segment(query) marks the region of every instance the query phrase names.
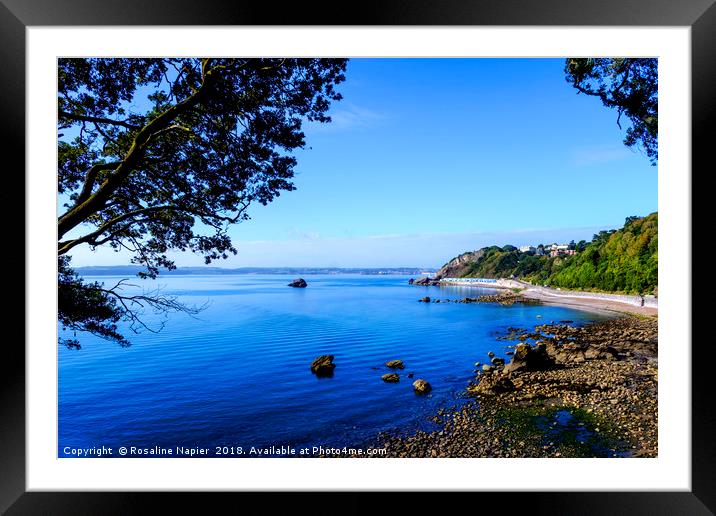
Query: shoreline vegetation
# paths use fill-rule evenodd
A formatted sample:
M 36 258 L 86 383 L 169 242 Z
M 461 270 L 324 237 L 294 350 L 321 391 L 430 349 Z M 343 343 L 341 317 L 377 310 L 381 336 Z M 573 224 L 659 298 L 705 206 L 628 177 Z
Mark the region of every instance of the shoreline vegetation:
M 430 419 L 440 427 L 432 432 L 420 431 L 407 437 L 385 432 L 378 437 L 379 445 L 387 450 L 381 457 L 656 457 L 658 453 L 657 424 L 658 347 L 657 318 L 625 315 L 617 318 L 576 327 L 568 321 L 539 325 L 531 329 L 512 328 L 499 339 L 505 342 L 505 354 L 512 357 L 509 364 L 495 356 L 478 370 L 464 392 L 471 400 L 459 408 L 441 409 Z

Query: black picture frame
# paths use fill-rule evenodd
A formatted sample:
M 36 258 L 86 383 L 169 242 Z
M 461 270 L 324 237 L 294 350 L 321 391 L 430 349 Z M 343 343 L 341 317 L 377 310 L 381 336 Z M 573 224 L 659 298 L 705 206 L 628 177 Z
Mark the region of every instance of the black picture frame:
M 23 192 L 28 195 L 23 179 L 25 138 L 25 30 L 27 26 L 136 25 L 378 25 L 607 26 L 691 26 L 692 92 L 692 192 L 693 180 L 713 168 L 709 160 L 710 130 L 716 110 L 716 0 L 549 0 L 431 1 L 427 0 L 337 3 L 324 7 L 316 3 L 273 4 L 207 0 L 142 1 L 131 0 L 0 0 L 0 96 L 3 157 L 13 156 L 15 161 L 3 159 L 7 184 L 0 194 L 6 207 Z M 591 493 L 523 492 L 510 493 L 509 508 L 543 514 L 713 514 L 716 510 L 716 491 L 711 469 L 716 462 L 716 453 L 710 365 L 714 353 L 708 340 L 700 347 L 694 333 L 692 355 L 699 358 L 692 361 L 692 490 L 688 492 L 633 492 Z M 0 510 L 12 514 L 129 514 L 149 511 L 148 501 L 159 501 L 166 512 L 177 506 L 185 510 L 193 508 L 185 493 L 131 493 L 25 492 L 25 350 L 18 339 L 6 343 L 0 378 Z M 342 514 L 367 512 L 379 507 L 372 493 L 348 493 L 340 502 L 323 499 L 317 506 L 311 493 L 271 494 L 271 508 L 283 503 L 298 504 Z M 206 512 L 208 503 L 225 503 L 227 497 L 239 496 L 243 507 L 260 507 L 267 502 L 253 493 L 203 494 L 197 506 Z M 28 274 L 18 251 L 27 236 L 16 221 L 6 229 L 13 234 L 12 267 L 21 267 Z M 505 497 L 472 492 L 470 504 L 483 513 L 495 504 L 504 507 Z M 400 500 L 400 512 L 410 511 L 410 504 L 423 504 L 422 496 L 413 494 L 410 500 Z M 24 319 L 26 306 L 17 294 L 16 311 L 24 310 L 12 320 Z M 692 236 L 706 225 L 693 216 Z M 516 479 L 515 486 L 529 488 L 529 479 Z M 694 271 L 700 259 L 694 254 Z

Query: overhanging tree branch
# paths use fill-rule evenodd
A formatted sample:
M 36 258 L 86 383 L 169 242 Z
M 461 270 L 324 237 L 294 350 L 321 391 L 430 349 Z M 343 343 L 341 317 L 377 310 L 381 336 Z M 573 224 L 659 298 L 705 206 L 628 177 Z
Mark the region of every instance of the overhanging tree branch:
M 133 124 L 125 120 L 118 120 L 101 117 L 86 115 L 75 114 L 60 110 L 58 113 L 59 118 L 62 119 L 72 120 L 84 122 L 89 122 L 101 124 L 106 124 L 124 127 L 131 130 L 136 130 L 141 128 L 141 125 Z
M 168 254 L 172 251 L 189 251 L 202 255 L 206 263 L 237 253 L 226 230 L 231 224 L 248 219 L 247 207 L 253 203 L 268 204 L 282 192 L 293 190 L 294 151 L 305 146 L 302 124 L 305 120 L 327 122 L 330 103 L 341 98 L 333 87 L 344 79 L 346 60 L 339 59 L 111 58 L 62 58 L 58 60 L 58 128 L 67 128 L 62 134 L 77 134 L 70 139 L 58 135 L 58 190 L 70 198 L 72 205 L 58 217 L 58 318 L 63 328 L 91 333 L 128 346 L 117 324 L 127 320 L 132 328 L 145 329 L 139 311 L 153 308 L 162 313 L 182 308 L 156 292 L 136 294 L 84 281 L 70 268 L 70 253 L 80 245 L 105 246 L 131 254 L 130 262 L 145 266 L 138 276 L 155 278 L 161 268 L 176 268 Z M 67 346 L 78 347 L 77 340 L 60 338 Z M 129 115 L 127 105 L 139 113 Z

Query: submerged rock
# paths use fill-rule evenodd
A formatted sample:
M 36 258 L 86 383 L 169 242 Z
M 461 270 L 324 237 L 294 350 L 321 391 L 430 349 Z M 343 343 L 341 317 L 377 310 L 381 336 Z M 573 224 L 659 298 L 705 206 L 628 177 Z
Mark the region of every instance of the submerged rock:
M 311 371 L 318 376 L 331 376 L 336 366 L 333 362 L 334 358 L 334 355 L 321 355 L 314 360 L 311 365 Z
M 390 368 L 395 369 L 403 369 L 405 368 L 404 364 L 402 360 L 393 360 L 392 361 L 388 361 L 385 365 Z
M 384 382 L 393 383 L 399 382 L 400 378 L 398 374 L 392 373 L 387 373 L 389 374 L 384 374 L 381 378 Z
M 432 386 L 426 381 L 422 379 L 417 379 L 413 384 L 414 391 L 419 394 L 426 394 L 432 390 Z
M 287 285 L 290 287 L 299 288 L 303 288 L 307 287 L 307 285 L 306 281 L 302 278 L 297 278 Z

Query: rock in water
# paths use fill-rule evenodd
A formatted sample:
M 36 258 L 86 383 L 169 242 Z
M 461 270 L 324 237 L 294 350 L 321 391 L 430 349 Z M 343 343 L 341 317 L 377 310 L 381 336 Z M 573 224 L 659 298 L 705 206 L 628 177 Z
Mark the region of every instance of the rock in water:
M 412 284 L 414 285 L 425 286 L 440 286 L 440 281 L 436 278 L 424 277 L 417 280 L 414 280 Z
M 332 355 L 321 355 L 314 360 L 311 365 L 311 371 L 318 376 L 331 376 L 336 366 L 333 362 L 334 356 Z
M 399 382 L 399 375 L 394 373 L 390 373 L 382 376 L 381 378 L 384 382 L 393 383 Z
M 413 384 L 414 391 L 419 394 L 425 394 L 431 391 L 432 389 L 431 385 L 426 381 L 422 379 L 417 379 Z
M 404 364 L 402 360 L 393 360 L 385 363 L 386 366 L 393 369 L 405 369 Z
M 430 303 L 431 300 L 430 297 L 426 296 L 426 297 L 419 299 L 419 303 L 420 302 Z
M 303 288 L 307 287 L 307 285 L 306 281 L 302 278 L 297 278 L 287 285 L 290 287 L 299 288 Z

